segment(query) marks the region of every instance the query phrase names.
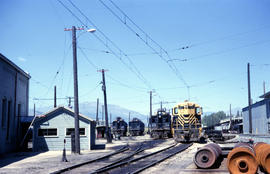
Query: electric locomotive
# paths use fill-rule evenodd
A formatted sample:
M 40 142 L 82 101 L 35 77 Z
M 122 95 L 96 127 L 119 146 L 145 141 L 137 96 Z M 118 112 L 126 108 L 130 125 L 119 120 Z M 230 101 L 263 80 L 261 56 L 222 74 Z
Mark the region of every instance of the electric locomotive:
M 144 133 L 145 126 L 144 124 L 141 120 L 137 118 L 133 118 L 133 120 L 129 122 L 129 132 L 131 136 L 136 136 L 145 134 Z
M 159 109 L 156 114 L 151 116 L 150 120 L 149 118 L 150 136 L 153 138 L 171 138 L 172 136 L 172 131 L 171 116 L 169 112 L 166 112 L 166 109 Z
M 199 105 L 192 102 L 186 101 L 182 103 L 180 103 L 174 107 L 173 107 L 172 111 L 173 119 L 173 128 L 174 138 L 176 142 L 187 142 L 191 141 L 198 142 L 204 141 L 204 136 L 203 136 L 201 123 L 202 109 Z
M 126 136 L 127 134 L 127 124 L 121 117 L 117 117 L 115 121 L 112 122 L 112 132 L 114 136 L 115 137 Z

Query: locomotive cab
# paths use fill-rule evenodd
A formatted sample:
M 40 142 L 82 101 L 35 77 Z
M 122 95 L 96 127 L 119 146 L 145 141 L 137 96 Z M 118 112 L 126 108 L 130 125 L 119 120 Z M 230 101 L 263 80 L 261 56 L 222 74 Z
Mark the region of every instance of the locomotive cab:
M 171 117 L 170 113 L 166 112 L 165 108 L 164 110 L 158 110 L 156 114 L 152 115 L 149 121 L 150 125 L 151 133 L 150 132 L 151 137 L 156 138 L 168 138 L 172 137 L 171 128 Z
M 179 104 L 173 108 L 173 125 L 174 135 L 175 141 L 180 142 L 199 141 L 203 138 L 202 135 L 201 121 L 202 109 L 199 105 L 196 104 L 191 102 L 186 101 L 183 103 Z

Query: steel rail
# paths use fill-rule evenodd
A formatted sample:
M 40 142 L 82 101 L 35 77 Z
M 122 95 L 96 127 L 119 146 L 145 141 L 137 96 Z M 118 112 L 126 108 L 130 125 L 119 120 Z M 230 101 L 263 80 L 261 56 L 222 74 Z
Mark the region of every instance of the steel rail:
M 141 168 L 140 168 L 137 170 L 129 174 L 136 174 L 155 165 L 175 155 L 185 150 L 191 146 L 193 144 L 191 143 L 189 144 L 183 144 L 181 148 L 180 148 L 176 151 L 175 152 L 168 155 L 163 158 L 162 158 L 147 165 Z
M 61 169 L 57 171 L 50 173 L 53 174 L 58 174 L 74 169 L 84 165 L 88 164 L 104 159 L 120 153 L 126 151 L 130 149 L 128 146 L 125 146 L 120 149 L 114 152 L 104 156 L 94 159 L 81 163 L 74 165 L 71 166 L 63 169 Z
M 102 172 L 100 170 L 107 168 L 108 168 L 117 164 L 125 160 L 129 159 L 135 155 L 145 150 L 146 149 L 142 149 L 142 147 L 139 147 L 139 148 L 135 150 L 136 151 L 131 154 L 112 163 L 107 165 L 108 166 L 105 166 L 89 174 L 92 174 Z
M 129 164 L 133 162 L 135 162 L 148 157 L 151 156 L 152 156 L 159 153 L 167 150 L 171 148 L 176 146 L 176 144 L 174 144 L 170 146 L 165 148 L 152 153 L 147 154 L 140 157 L 136 158 L 126 161 L 121 162 L 112 166 L 104 168 L 101 168 L 97 170 L 94 172 L 92 173 L 100 173 L 105 172 L 124 165 Z

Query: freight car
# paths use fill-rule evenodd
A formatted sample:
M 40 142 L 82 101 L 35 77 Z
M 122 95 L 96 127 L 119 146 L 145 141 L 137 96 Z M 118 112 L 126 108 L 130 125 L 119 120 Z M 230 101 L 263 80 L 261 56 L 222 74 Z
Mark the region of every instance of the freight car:
M 166 112 L 166 109 L 159 109 L 156 114 L 151 116 L 149 120 L 150 132 L 150 136 L 153 138 L 171 138 L 172 136 L 172 127 L 171 116 L 169 112 Z
M 133 118 L 133 120 L 129 122 L 129 134 L 132 136 L 136 136 L 145 134 L 144 133 L 145 125 L 141 120 L 137 118 Z
M 205 137 L 203 136 L 201 123 L 202 109 L 199 105 L 192 102 L 186 101 L 182 103 L 180 103 L 174 107 L 172 112 L 173 118 L 173 128 L 174 138 L 176 142 L 187 142 L 191 141 L 198 142 L 204 141 Z
M 112 132 L 115 138 L 118 137 L 123 136 L 127 136 L 127 124 L 121 117 L 117 117 L 115 121 L 112 122 Z

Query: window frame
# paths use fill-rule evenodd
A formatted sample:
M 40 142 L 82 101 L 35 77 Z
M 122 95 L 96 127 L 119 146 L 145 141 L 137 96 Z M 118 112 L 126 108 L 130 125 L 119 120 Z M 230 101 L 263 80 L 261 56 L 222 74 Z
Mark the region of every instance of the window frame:
M 2 101 L 1 105 L 2 103 L 2 107 L 1 110 L 2 108 L 1 113 L 1 128 L 6 128 L 7 114 L 7 104 L 8 102 L 6 98 L 3 98 Z
M 56 128 L 38 128 L 38 132 L 37 133 L 38 137 L 58 137 L 58 129 Z M 40 135 L 39 134 L 39 130 L 47 130 L 47 134 L 49 129 L 56 129 L 56 135 L 42 135 L 44 136 Z
M 74 133 L 75 132 L 75 128 L 65 128 L 65 136 L 67 137 L 71 137 L 71 133 L 70 135 L 67 135 L 67 131 L 68 133 L 67 129 L 74 129 Z M 78 128 L 80 129 L 84 129 L 84 134 L 80 134 L 80 137 L 87 136 L 86 132 L 86 128 Z
M 6 117 L 7 115 L 6 120 L 7 118 L 6 123 L 6 130 L 7 128 L 6 135 L 6 141 L 9 142 L 10 142 L 10 135 L 11 131 L 10 133 L 11 122 L 11 118 L 12 114 L 11 115 L 12 111 L 12 102 L 10 99 L 7 103 L 7 110 Z

